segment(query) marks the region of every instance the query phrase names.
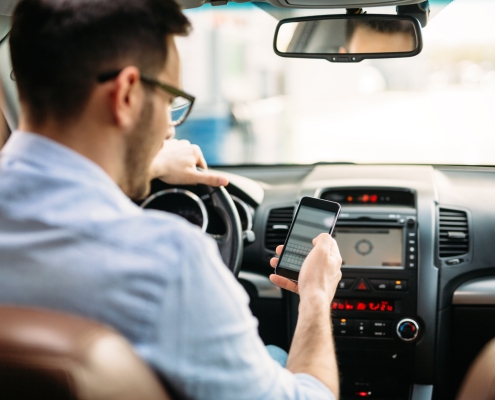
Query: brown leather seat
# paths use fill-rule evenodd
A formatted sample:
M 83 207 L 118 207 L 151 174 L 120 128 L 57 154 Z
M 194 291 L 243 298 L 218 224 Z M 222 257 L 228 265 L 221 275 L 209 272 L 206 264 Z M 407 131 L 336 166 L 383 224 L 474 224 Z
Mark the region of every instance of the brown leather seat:
M 132 348 L 124 338 L 110 328 L 99 323 L 75 316 L 46 310 L 15 307 L 0 307 L 0 398 L 4 400 L 40 399 L 115 400 L 170 400 L 168 396 L 154 373 L 134 352 Z
M 477 357 L 471 366 L 465 378 L 456 400 L 495 400 L 495 339 L 486 345 Z

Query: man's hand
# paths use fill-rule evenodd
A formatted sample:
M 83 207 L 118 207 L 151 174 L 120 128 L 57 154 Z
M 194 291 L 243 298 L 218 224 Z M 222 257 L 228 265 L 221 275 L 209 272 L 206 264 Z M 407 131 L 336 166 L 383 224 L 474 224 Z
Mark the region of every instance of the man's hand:
M 186 140 L 180 140 L 173 139 L 164 141 L 163 146 L 153 160 L 150 169 L 151 179 L 158 178 L 169 184 L 184 185 L 190 185 L 203 184 L 211 186 L 226 186 L 228 182 L 227 178 L 215 173 L 207 172 L 207 164 L 199 147 Z M 204 171 L 198 171 L 197 167 L 200 167 Z
M 342 261 L 336 241 L 329 235 L 329 234 L 323 233 L 313 240 L 314 249 L 312 249 L 303 263 L 299 275 L 299 282 L 297 283 L 279 275 L 271 274 L 270 279 L 273 283 L 282 288 L 299 294 L 303 297 L 311 295 L 323 295 L 331 300 L 335 293 L 337 285 L 340 280 L 342 275 L 340 269 Z M 277 266 L 279 258 L 275 257 L 270 260 L 270 265 L 274 268 Z M 275 251 L 279 257 L 282 252 L 283 246 L 278 246 Z
M 283 288 L 300 294 L 299 313 L 297 323 L 290 350 L 286 368 L 294 373 L 304 373 L 312 375 L 323 383 L 332 391 L 337 399 L 339 395 L 339 376 L 332 334 L 331 317 L 331 302 L 342 275 L 340 269 L 342 261 L 336 241 L 328 234 L 323 233 L 313 240 L 314 247 L 307 256 L 300 270 L 298 284 L 278 275 L 271 275 L 270 278 L 273 283 Z M 276 267 L 278 259 L 273 257 L 270 262 L 272 267 Z M 282 252 L 283 246 L 278 246 L 276 252 L 279 256 Z

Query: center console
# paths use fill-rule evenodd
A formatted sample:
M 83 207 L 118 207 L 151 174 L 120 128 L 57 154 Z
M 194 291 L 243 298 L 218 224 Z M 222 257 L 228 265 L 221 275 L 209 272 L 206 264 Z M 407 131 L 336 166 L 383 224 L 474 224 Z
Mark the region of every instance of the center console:
M 342 276 L 332 307 L 332 318 L 341 379 L 341 395 L 343 399 L 359 398 L 408 399 L 415 360 L 415 343 L 421 337 L 423 326 L 417 315 L 418 224 L 414 192 L 406 189 L 365 189 L 334 188 L 317 193 L 321 198 L 339 202 L 343 208 L 334 232 L 343 259 Z

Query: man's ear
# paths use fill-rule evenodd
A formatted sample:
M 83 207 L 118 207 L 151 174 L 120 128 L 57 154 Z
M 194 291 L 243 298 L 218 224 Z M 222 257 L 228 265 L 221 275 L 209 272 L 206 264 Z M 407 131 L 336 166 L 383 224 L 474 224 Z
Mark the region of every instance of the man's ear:
M 128 66 L 121 71 L 115 80 L 115 88 L 112 94 L 112 99 L 111 106 L 113 117 L 117 125 L 125 131 L 132 129 L 141 113 L 142 101 L 144 94 L 140 81 L 140 73 L 138 68 L 133 66 Z

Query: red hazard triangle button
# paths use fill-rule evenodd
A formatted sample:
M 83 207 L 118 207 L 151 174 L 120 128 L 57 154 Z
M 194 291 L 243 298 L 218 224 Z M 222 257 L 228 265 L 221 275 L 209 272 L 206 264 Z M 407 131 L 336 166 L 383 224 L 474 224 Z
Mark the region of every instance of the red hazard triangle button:
M 367 291 L 369 290 L 365 282 L 363 281 L 365 280 L 361 280 L 358 285 L 356 289 L 360 291 Z

